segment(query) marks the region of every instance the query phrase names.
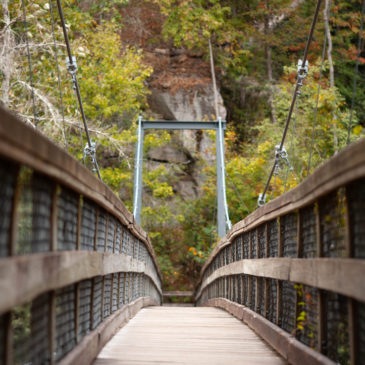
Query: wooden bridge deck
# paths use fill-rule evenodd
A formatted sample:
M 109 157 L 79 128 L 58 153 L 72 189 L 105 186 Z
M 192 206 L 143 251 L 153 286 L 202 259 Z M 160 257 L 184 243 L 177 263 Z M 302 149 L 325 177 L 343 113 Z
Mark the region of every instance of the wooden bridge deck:
M 287 363 L 280 357 L 250 329 L 244 324 L 223 310 L 209 307 L 198 307 L 194 308 L 182 307 L 149 307 L 142 310 L 123 328 L 118 332 L 104 348 L 93 365 L 150 364 L 225 364 L 255 365 L 259 364 L 278 365 Z

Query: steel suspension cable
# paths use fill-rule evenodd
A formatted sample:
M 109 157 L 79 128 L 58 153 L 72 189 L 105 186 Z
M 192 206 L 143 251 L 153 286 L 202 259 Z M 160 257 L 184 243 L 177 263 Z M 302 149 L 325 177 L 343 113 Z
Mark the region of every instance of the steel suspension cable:
M 316 104 L 313 123 L 312 128 L 311 142 L 309 155 L 308 159 L 307 170 L 307 176 L 309 176 L 310 172 L 312 156 L 313 147 L 314 145 L 315 133 L 316 121 L 317 123 L 318 109 L 319 99 L 321 87 L 321 83 L 323 71 L 323 66 L 325 58 L 327 42 L 327 38 L 324 34 L 324 39 L 322 55 L 320 67 L 320 71 L 318 83 L 316 100 Z
M 65 147 L 67 151 L 68 149 L 68 144 L 66 132 L 64 109 L 63 94 L 61 86 L 61 80 L 59 63 L 58 58 L 58 50 L 56 41 L 55 28 L 55 22 L 53 8 L 52 0 L 49 0 L 50 13 L 51 17 L 52 30 L 53 44 L 54 42 L 55 59 L 57 72 L 58 84 L 59 94 L 61 106 L 61 111 L 63 127 L 63 134 L 65 142 Z
M 25 1 L 27 0 L 22 0 L 23 20 L 24 27 L 24 31 L 26 43 L 27 55 L 29 72 L 29 76 L 31 91 L 33 110 L 34 118 L 35 122 L 35 126 L 37 126 L 38 120 L 35 103 L 35 96 L 34 89 L 33 74 L 31 58 L 29 43 L 28 34 L 28 29 L 26 11 L 26 6 Z
M 76 73 L 77 68 L 74 57 L 72 55 L 71 48 L 66 27 L 64 15 L 61 0 L 57 0 L 57 5 L 62 27 L 63 31 L 64 38 L 67 50 L 69 66 L 69 70 L 72 75 L 72 77 L 79 106 L 85 132 L 88 144 L 85 149 L 87 153 L 91 155 L 92 162 L 100 180 L 102 180 L 96 158 L 95 145 L 91 140 L 88 128 L 85 114 L 82 101 L 79 85 L 77 80 Z
M 318 18 L 320 7 L 323 0 L 317 0 L 317 2 L 311 26 L 308 38 L 306 44 L 305 48 L 302 62 L 302 66 L 298 72 L 298 76 L 291 103 L 282 138 L 279 147 L 280 152 L 283 148 L 284 144 L 295 105 L 298 93 L 302 85 L 303 74 L 305 74 L 305 66 L 307 62 L 308 55 L 310 46 L 312 41 L 313 35 Z M 268 189 L 273 175 L 277 164 L 277 160 L 276 159 L 271 170 L 263 192 L 260 196 L 259 201 L 259 205 L 265 202 L 266 193 Z
M 347 142 L 347 146 L 350 142 L 351 132 L 354 107 L 355 99 L 357 88 L 357 79 L 359 71 L 359 61 L 361 53 L 362 45 L 362 41 L 363 43 L 362 37 L 364 22 L 365 4 L 365 0 L 363 0 L 362 6 L 361 17 L 360 29 L 358 42 L 357 53 L 356 61 L 355 66 L 355 70 L 353 82 L 353 87 L 351 104 L 350 119 L 348 129 Z

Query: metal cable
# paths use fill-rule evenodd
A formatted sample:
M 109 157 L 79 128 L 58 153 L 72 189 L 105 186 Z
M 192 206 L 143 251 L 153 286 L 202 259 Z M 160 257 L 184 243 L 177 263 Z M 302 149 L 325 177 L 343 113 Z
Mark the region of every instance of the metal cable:
M 26 40 L 27 55 L 29 71 L 29 77 L 31 89 L 32 102 L 33 106 L 33 111 L 35 122 L 35 126 L 37 126 L 38 120 L 35 103 L 35 95 L 34 91 L 33 74 L 32 65 L 30 52 L 29 41 L 27 32 L 28 32 L 27 20 L 26 13 L 26 9 L 25 0 L 22 0 L 23 19 L 24 27 L 25 40 Z
M 298 74 L 298 77 L 295 89 L 294 90 L 293 96 L 285 126 L 282 138 L 280 143 L 279 150 L 282 150 L 286 137 L 293 112 L 298 92 L 301 86 L 302 75 L 304 71 L 302 67 Z M 309 49 L 312 41 L 314 31 L 317 21 L 322 0 L 317 0 L 317 3 L 310 30 L 306 45 L 304 52 L 302 63 L 303 67 L 305 66 L 307 61 Z M 276 167 L 276 159 L 271 170 L 266 184 L 263 192 L 261 195 L 262 199 L 265 199 L 266 194 Z
M 327 38 L 325 34 L 324 39 L 322 55 L 318 85 L 317 91 L 316 104 L 313 123 L 312 128 L 311 142 L 309 155 L 307 167 L 307 176 L 309 176 L 311 165 L 312 154 L 314 143 L 315 133 L 315 129 L 317 120 L 318 110 L 319 99 L 321 87 L 321 82 L 323 70 L 323 66 L 326 52 Z
M 300 99 L 298 96 L 298 99 L 296 101 L 294 117 L 293 121 L 292 130 L 291 140 L 289 154 L 288 158 L 291 157 L 292 163 L 294 160 L 294 151 L 295 153 L 294 138 L 296 125 L 298 110 L 298 104 Z M 288 178 L 289 174 L 289 170 L 293 170 L 293 168 L 288 161 L 286 172 L 284 184 L 284 194 L 286 191 Z
M 66 27 L 65 20 L 62 7 L 61 0 L 57 0 L 57 5 L 62 27 L 66 46 L 68 55 L 68 59 L 72 76 L 76 94 L 82 119 L 87 140 L 88 144 L 88 151 L 92 151 L 94 147 L 94 143 L 92 142 L 90 137 L 83 105 L 80 91 L 76 75 L 76 66 L 72 54 L 70 44 Z M 92 158 L 92 162 L 100 180 L 102 180 L 97 162 L 96 161 L 95 149 L 94 148 Z
M 49 0 L 50 11 L 51 17 L 52 23 L 51 21 L 52 27 L 52 34 L 54 46 L 55 54 L 56 70 L 57 68 L 58 86 L 61 105 L 61 109 L 63 128 L 63 134 L 65 142 L 65 147 L 67 151 L 68 149 L 68 145 L 66 133 L 66 129 L 64 111 L 63 94 L 61 86 L 60 67 L 59 68 L 58 54 L 58 50 L 56 42 L 55 27 L 54 13 L 53 10 L 52 0 Z
M 361 17 L 360 31 L 359 34 L 358 45 L 356 61 L 355 66 L 355 72 L 353 82 L 353 88 L 351 104 L 350 119 L 349 123 L 347 141 L 347 146 L 350 142 L 351 133 L 352 125 L 353 113 L 354 109 L 355 97 L 357 89 L 357 80 L 359 69 L 359 60 L 361 52 L 362 46 L 362 37 L 364 21 L 365 5 L 365 0 L 363 0 L 362 6 Z

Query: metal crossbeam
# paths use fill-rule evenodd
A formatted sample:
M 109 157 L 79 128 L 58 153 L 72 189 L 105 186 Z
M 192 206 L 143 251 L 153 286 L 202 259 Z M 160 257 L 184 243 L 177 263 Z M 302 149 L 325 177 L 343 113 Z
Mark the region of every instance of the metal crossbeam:
M 147 129 L 174 130 L 216 130 L 216 153 L 217 175 L 217 232 L 219 237 L 223 237 L 231 227 L 231 223 L 229 217 L 226 197 L 225 178 L 224 155 L 224 136 L 223 132 L 226 127 L 226 122 L 221 120 L 204 122 L 205 121 L 146 121 L 139 117 L 138 122 L 138 131 L 136 148 L 134 181 L 133 198 L 133 215 L 137 223 L 141 224 L 142 194 L 143 153 L 144 131 Z
M 175 130 L 219 130 L 219 121 L 211 121 L 207 122 L 199 121 L 148 121 L 142 120 L 141 125 L 142 129 L 163 129 L 168 130 L 166 129 Z M 226 122 L 222 120 L 222 128 L 226 130 Z

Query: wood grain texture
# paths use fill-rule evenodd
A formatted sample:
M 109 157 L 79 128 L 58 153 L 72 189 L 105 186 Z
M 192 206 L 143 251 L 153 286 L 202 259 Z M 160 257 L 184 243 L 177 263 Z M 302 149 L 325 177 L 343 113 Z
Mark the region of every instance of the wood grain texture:
M 289 364 L 302 365 L 336 365 L 333 361 L 321 354 L 313 350 L 296 339 L 291 335 L 256 313 L 245 306 L 235 303 L 224 298 L 209 299 L 205 304 L 212 307 L 221 308 L 225 310 L 246 324 L 257 333 L 285 359 L 287 360 Z
M 362 279 L 365 272 L 365 260 L 354 259 L 328 258 L 303 259 L 291 258 L 267 258 L 265 259 L 249 259 L 242 260 L 229 264 L 218 269 L 205 279 L 196 295 L 196 300 L 198 300 L 203 291 L 207 286 L 220 277 L 243 274 L 276 279 L 286 281 L 303 284 L 335 292 L 361 301 L 365 301 L 365 281 Z
M 252 365 L 282 365 L 287 363 L 251 330 L 240 321 L 223 311 L 215 308 L 163 307 L 154 307 L 141 310 L 123 329 L 118 332 L 99 354 L 93 365 L 152 364 L 174 364 L 225 365 L 229 364 Z
M 85 336 L 78 345 L 59 362 L 58 365 L 87 365 L 91 364 L 105 344 L 111 339 L 113 335 L 143 308 L 148 306 L 159 305 L 150 297 L 143 297 L 137 299 L 131 303 L 125 305 L 110 316 L 99 325 L 96 329 Z
M 98 252 L 82 251 L 61 251 L 52 253 L 36 254 L 0 259 L 0 293 L 6 293 L 6 295 L 0 295 L 0 313 L 3 313 L 18 305 L 28 302 L 37 296 L 45 292 L 58 289 L 77 282 L 100 275 L 106 275 L 119 272 L 134 272 L 143 273 L 150 278 L 161 295 L 162 293 L 159 284 L 159 279 L 154 270 L 143 262 L 124 255 Z

